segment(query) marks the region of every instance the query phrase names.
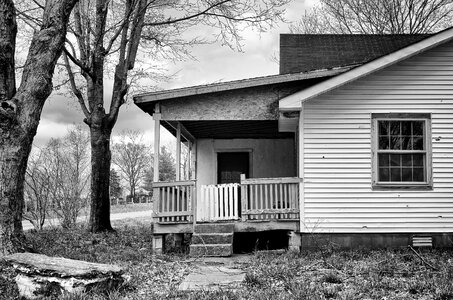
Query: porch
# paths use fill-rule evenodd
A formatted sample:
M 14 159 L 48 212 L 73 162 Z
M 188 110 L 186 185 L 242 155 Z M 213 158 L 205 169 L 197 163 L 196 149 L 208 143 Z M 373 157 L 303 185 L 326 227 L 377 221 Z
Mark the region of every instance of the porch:
M 156 233 L 188 233 L 192 232 L 192 227 L 198 223 L 219 222 L 235 222 L 235 231 L 251 231 L 263 229 L 295 229 L 300 219 L 299 200 L 300 185 L 301 179 L 297 177 L 275 178 L 246 178 L 242 173 L 240 183 L 201 185 L 200 193 L 196 192 L 196 180 L 168 182 L 154 182 L 153 189 L 154 212 L 153 219 Z M 282 226 L 270 225 L 276 222 L 287 223 Z
M 223 92 L 209 89 L 204 93 L 197 89 L 188 94 L 179 94 L 180 91 L 147 95 L 135 102 L 143 109 L 152 115 L 154 122 L 153 236 L 155 250 L 162 249 L 166 234 L 173 234 L 179 238 L 185 233 L 192 234 L 191 254 L 211 248 L 215 252 L 231 253 L 234 233 L 243 232 L 263 232 L 277 231 L 285 236 L 291 232 L 296 239 L 294 232 L 300 232 L 300 201 L 302 193 L 302 182 L 298 165 L 299 154 L 297 129 L 299 122 L 299 113 L 282 114 L 278 110 L 279 89 L 283 95 L 293 88 L 286 85 L 243 87 Z M 175 180 L 168 181 L 159 175 L 162 137 L 162 129 L 166 129 L 175 141 Z M 204 245 L 208 239 L 211 245 Z
M 170 108 L 155 102 L 153 109 L 154 129 L 154 155 L 153 212 L 154 230 L 155 234 L 178 233 L 193 233 L 196 224 L 221 222 L 226 223 L 234 223 L 234 232 L 280 230 L 299 231 L 300 210 L 299 203 L 302 181 L 298 175 L 297 160 L 298 152 L 296 132 L 299 119 L 298 115 L 290 116 L 283 123 L 281 119 L 264 119 L 256 118 L 250 113 L 246 116 L 250 119 L 234 120 L 215 119 L 215 115 L 204 115 L 213 119 L 193 119 L 194 108 L 179 112 L 177 118 L 173 112 L 190 102 Z M 159 176 L 160 164 L 159 160 L 161 137 L 161 129 L 165 129 L 176 139 L 175 158 L 175 181 L 162 181 Z

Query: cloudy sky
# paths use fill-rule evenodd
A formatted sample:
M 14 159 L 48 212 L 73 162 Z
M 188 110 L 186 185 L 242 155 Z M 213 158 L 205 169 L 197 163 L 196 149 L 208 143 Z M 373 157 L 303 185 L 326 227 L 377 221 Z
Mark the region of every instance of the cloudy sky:
M 198 60 L 173 63 L 168 63 L 167 68 L 170 74 L 177 74 L 172 80 L 161 84 L 160 88 L 169 89 L 211 83 L 221 81 L 226 81 L 278 74 L 278 64 L 272 61 L 272 56 L 277 52 L 279 45 L 279 34 L 288 32 L 288 24 L 280 24 L 279 26 L 271 29 L 267 32 L 260 35 L 249 30 L 243 34 L 243 52 L 235 52 L 226 46 L 222 47 L 218 44 L 205 45 L 194 47 L 192 53 Z M 72 124 L 82 123 L 83 115 L 74 99 L 70 99 L 60 96 L 52 95 L 44 108 L 35 141 L 36 145 L 43 145 L 52 137 L 60 137 L 64 135 L 68 127 Z M 142 130 L 149 142 L 152 138 L 153 126 L 152 118 L 140 110 L 131 102 L 122 107 L 114 132 L 116 134 L 125 129 Z M 306 8 L 311 6 L 317 0 L 293 0 L 292 4 L 286 8 L 286 19 L 290 21 L 297 21 L 303 13 Z M 111 89 L 107 86 L 106 91 Z

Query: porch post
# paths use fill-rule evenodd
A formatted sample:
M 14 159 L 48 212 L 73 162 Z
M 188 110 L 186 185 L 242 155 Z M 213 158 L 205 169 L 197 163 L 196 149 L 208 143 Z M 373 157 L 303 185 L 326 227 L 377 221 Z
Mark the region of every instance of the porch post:
M 189 172 L 189 179 L 194 180 L 196 179 L 196 170 L 197 152 L 197 145 L 196 141 L 193 141 L 191 144 L 191 153 L 190 160 L 191 160 Z
M 159 104 L 156 104 L 156 112 L 153 114 L 153 118 L 155 122 L 154 127 L 154 168 L 153 181 L 158 183 L 159 179 L 159 164 L 160 142 L 160 124 L 161 116 L 160 111 Z
M 159 105 L 157 102 L 155 109 L 155 113 L 153 114 L 153 118 L 155 122 L 154 127 L 154 147 L 153 182 L 159 182 L 159 164 L 160 142 L 160 123 L 161 117 Z M 158 215 L 160 202 L 160 188 L 153 188 L 153 218 L 155 219 L 155 223 L 158 219 Z M 157 239 L 157 245 L 162 244 L 162 240 Z
M 181 125 L 178 121 L 177 125 L 176 132 L 177 143 L 176 141 L 176 181 L 180 181 L 181 179 L 181 135 Z
M 305 183 L 304 176 L 304 101 L 301 104 L 301 110 L 299 115 L 298 138 L 298 167 L 298 176 L 302 179 L 299 184 L 299 219 L 300 217 L 299 228 L 300 232 L 305 232 L 305 228 L 304 223 L 305 222 L 304 213 L 305 209 L 304 208 L 304 181 Z

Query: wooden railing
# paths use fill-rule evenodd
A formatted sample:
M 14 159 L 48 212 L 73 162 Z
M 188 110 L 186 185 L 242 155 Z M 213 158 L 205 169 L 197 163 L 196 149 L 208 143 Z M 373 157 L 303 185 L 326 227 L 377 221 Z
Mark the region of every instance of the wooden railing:
M 195 200 L 195 181 L 180 181 L 176 182 L 154 182 L 153 186 L 154 216 L 155 222 L 162 223 L 189 223 L 193 222 L 193 217 L 192 204 Z
M 243 174 L 241 177 L 241 194 L 242 216 L 242 221 L 255 220 L 295 220 L 299 219 L 299 187 L 301 179 L 297 177 L 279 178 L 260 178 L 246 179 Z
M 234 184 L 204 185 L 202 185 L 200 189 L 200 198 L 197 207 L 197 222 L 206 222 L 224 220 L 234 220 L 239 219 L 238 194 L 239 184 Z

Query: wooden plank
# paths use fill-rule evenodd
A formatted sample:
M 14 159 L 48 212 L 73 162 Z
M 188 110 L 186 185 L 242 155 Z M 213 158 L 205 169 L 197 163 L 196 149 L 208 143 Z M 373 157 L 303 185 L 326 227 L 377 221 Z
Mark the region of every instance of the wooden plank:
M 203 221 L 205 217 L 209 208 L 209 203 L 205 200 L 207 200 L 207 187 L 205 186 L 201 186 L 201 197 L 199 202 L 198 200 L 198 204 L 200 215 L 198 219 L 201 221 L 202 219 Z
M 265 209 L 265 203 L 264 198 L 263 194 L 264 196 L 264 191 L 263 191 L 265 187 L 265 185 L 259 185 L 259 193 L 258 198 L 259 196 L 259 202 L 260 204 L 258 208 L 261 209 Z
M 234 202 L 232 207 L 232 211 L 234 219 L 238 219 L 239 215 L 239 210 L 240 208 L 238 206 L 238 193 L 239 185 L 236 184 L 234 190 Z
M 155 113 L 153 114 L 153 118 L 155 122 L 154 127 L 154 170 L 153 179 L 154 183 L 159 181 L 159 164 L 160 142 L 160 122 L 161 116 L 160 111 L 160 107 L 159 103 L 156 103 L 155 109 Z
M 218 202 L 219 206 L 218 219 L 223 220 L 221 219 L 225 219 L 225 203 L 223 202 L 227 200 L 225 196 L 225 191 L 227 187 L 224 185 L 217 185 L 219 186 L 215 186 L 216 194 L 217 196 L 218 194 Z
M 283 185 L 281 184 L 277 184 L 277 188 L 279 192 L 279 198 L 280 208 L 286 208 L 285 203 L 283 196 Z
M 187 206 L 186 207 L 187 211 L 191 211 L 192 212 L 192 216 L 188 218 L 188 221 L 192 221 L 194 226 L 195 226 L 196 222 L 197 212 L 197 200 L 195 190 L 195 186 L 189 186 L 187 187 L 182 187 L 187 191 L 186 202 L 185 200 Z
M 216 189 L 215 186 L 211 186 L 211 193 L 213 197 L 212 196 L 214 210 L 210 220 L 215 220 L 219 218 L 219 197 Z
M 180 122 L 177 123 L 176 134 L 176 140 L 177 138 L 176 145 L 176 181 L 180 181 L 181 179 L 181 126 Z
M 171 187 L 167 187 L 165 188 L 166 190 L 166 200 L 165 198 L 166 211 L 169 212 L 170 210 L 170 205 L 171 197 L 170 193 Z
M 258 207 L 258 185 L 253 185 L 255 186 L 251 186 L 250 188 L 251 196 L 250 194 L 251 208 L 253 209 L 257 209 Z
M 244 223 L 247 219 L 247 217 L 245 213 L 244 212 L 246 211 L 247 207 L 247 191 L 248 187 L 247 185 L 243 185 L 241 184 L 241 208 L 242 220 Z M 241 182 L 242 184 L 242 176 L 246 177 L 244 176 L 246 175 L 241 174 Z
M 153 187 L 163 187 L 180 186 L 189 186 L 197 184 L 195 180 L 189 180 L 187 181 L 181 181 L 163 182 L 153 182 Z
M 290 208 L 286 209 L 261 209 L 247 210 L 246 209 L 245 214 L 255 215 L 266 214 L 273 214 L 292 213 L 298 213 L 299 211 L 298 209 Z
M 192 212 L 184 211 L 180 211 L 182 212 L 164 212 L 159 214 L 159 217 L 168 217 L 185 216 L 191 216 L 192 214 Z M 174 220 L 169 220 L 172 221 L 176 221 Z
M 298 183 L 302 181 L 302 179 L 298 177 L 283 177 L 279 178 L 257 178 L 245 179 L 240 183 L 244 185 L 262 184 L 266 184 L 285 183 Z
M 177 187 L 179 188 L 176 188 L 176 207 L 175 211 L 179 211 L 183 210 L 181 209 L 182 207 L 182 203 L 180 203 L 182 200 L 181 194 L 182 192 L 181 187 Z
M 157 220 L 159 211 L 160 211 L 160 189 L 158 188 L 153 188 L 153 219 L 156 220 Z
M 174 187 L 171 187 L 171 196 L 170 207 L 170 211 L 176 211 L 175 206 L 176 208 L 176 187 L 172 186 Z

